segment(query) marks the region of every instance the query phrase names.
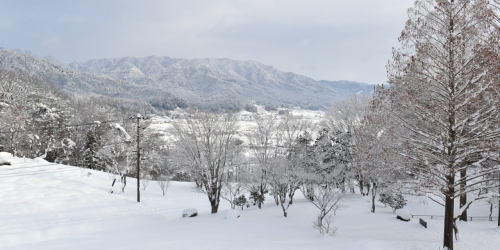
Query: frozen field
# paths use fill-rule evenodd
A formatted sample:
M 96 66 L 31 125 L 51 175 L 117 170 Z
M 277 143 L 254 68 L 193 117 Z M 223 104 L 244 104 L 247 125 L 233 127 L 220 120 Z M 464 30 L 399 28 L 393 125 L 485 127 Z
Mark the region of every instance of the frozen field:
M 174 182 L 164 197 L 156 182 L 151 181 L 144 192 L 141 187 L 141 203 L 136 202 L 136 180 L 130 178 L 124 194 L 115 185 L 114 194 L 110 193 L 111 180 L 107 173 L 86 170 L 82 172 L 79 168 L 47 163 L 39 159 L 34 160 L 13 158 L 7 153 L 0 153 L 0 161 L 9 161 L 12 165 L 0 166 L 0 249 L 191 249 L 341 249 L 345 250 L 360 249 L 427 249 L 438 250 L 442 243 L 442 219 L 427 219 L 428 229 L 423 228 L 414 217 L 409 223 L 397 220 L 392 210 L 378 203 L 376 214 L 370 213 L 370 198 L 352 194 L 343 202 L 344 208 L 338 212 L 334 222 L 339 228 L 335 237 L 323 237 L 311 226 L 318 210 L 304 199 L 299 190 L 289 213 L 289 218 L 285 218 L 270 196 L 261 210 L 255 207 L 243 210 L 239 219 L 225 220 L 224 215 L 230 208 L 229 202 L 221 202 L 218 214 L 211 214 L 208 199 L 202 194 L 194 192 L 191 183 Z M 474 221 L 459 224 L 461 239 L 456 245 L 456 249 L 500 249 L 500 228 L 496 227 L 496 222 L 482 221 Z M 409 201 L 407 208 L 412 214 L 443 214 L 443 209 L 424 197 L 407 197 Z M 469 212 L 469 216 L 487 216 L 490 208 L 483 204 L 476 204 Z M 197 208 L 200 216 L 193 218 L 180 218 L 184 208 Z

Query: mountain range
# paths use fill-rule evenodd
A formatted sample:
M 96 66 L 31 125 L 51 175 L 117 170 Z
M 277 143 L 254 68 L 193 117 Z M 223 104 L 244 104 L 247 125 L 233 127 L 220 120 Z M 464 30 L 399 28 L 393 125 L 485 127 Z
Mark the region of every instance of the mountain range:
M 66 65 L 53 58 L 45 58 L 17 50 L 0 49 L 0 69 L 25 72 L 53 84 L 63 91 L 79 95 L 99 95 L 139 102 L 146 102 L 158 109 L 170 109 L 190 105 L 208 109 L 239 107 L 251 103 L 279 106 L 296 106 L 306 109 L 327 109 L 333 101 L 354 94 L 371 94 L 375 86 L 356 82 L 342 81 L 318 81 L 295 73 L 281 71 L 273 67 L 254 61 L 240 61 L 228 59 L 185 59 L 153 56 L 141 58 L 130 57 L 111 59 L 97 59 L 84 62 L 77 62 Z

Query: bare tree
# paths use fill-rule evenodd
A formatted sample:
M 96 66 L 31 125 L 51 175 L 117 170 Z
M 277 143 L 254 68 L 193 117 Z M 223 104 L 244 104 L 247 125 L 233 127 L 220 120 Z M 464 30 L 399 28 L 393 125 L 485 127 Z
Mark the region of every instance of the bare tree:
M 238 163 L 240 150 L 239 143 L 235 136 L 237 128 L 235 117 L 230 114 L 221 115 L 208 113 L 197 113 L 188 115 L 182 120 L 174 123 L 174 129 L 177 137 L 176 146 L 179 150 L 177 151 L 189 161 L 193 167 L 201 186 L 200 190 L 207 194 L 209 200 L 212 208 L 212 213 L 217 213 L 221 196 L 221 191 L 223 187 L 224 176 L 228 173 L 228 170 Z
M 106 144 L 99 151 L 100 154 L 106 158 L 101 160 L 105 161 L 106 168 L 105 166 L 106 171 L 120 176 L 121 190 L 123 194 L 126 184 L 126 177 L 129 172 L 132 161 L 132 149 L 133 147 L 132 142 L 132 138 L 121 125 L 116 123 L 111 123 L 113 124 L 109 124 L 108 128 L 104 137 Z M 113 180 L 113 184 L 116 182 Z
M 225 199 L 231 204 L 231 208 L 234 209 L 236 208 L 235 200 L 244 190 L 244 182 L 246 181 L 247 173 L 246 169 L 243 166 L 241 162 L 240 164 L 234 165 L 232 169 L 228 171 L 223 182 L 223 187 L 221 193 L 221 198 Z
M 343 198 L 345 196 L 345 192 L 340 189 L 333 183 L 316 183 L 312 187 L 303 185 L 300 190 L 308 190 L 305 192 L 303 192 L 308 200 L 316 207 L 321 211 L 313 224 L 316 229 L 318 229 L 321 234 L 327 234 L 331 236 L 335 235 L 337 228 L 332 226 L 333 218 L 330 212 L 334 212 L 334 216 L 336 212 L 340 207 L 340 202 Z
M 252 169 L 251 178 L 246 182 L 248 183 L 246 187 L 250 192 L 256 195 L 258 199 L 255 200 L 260 210 L 263 203 L 265 195 L 269 192 L 271 171 L 273 163 L 278 154 L 278 147 L 281 143 L 281 136 L 277 135 L 278 123 L 278 118 L 274 115 L 268 115 L 264 116 L 260 115 L 255 115 L 254 118 L 256 122 L 256 128 L 250 136 L 250 145 L 253 155 L 253 162 L 250 164 Z
M 164 176 L 160 176 L 157 182 L 161 189 L 164 197 L 168 189 L 171 185 L 172 184 L 169 177 Z
M 414 7 L 408 10 L 409 19 L 399 39 L 403 47 L 393 52 L 393 59 L 388 68 L 391 88 L 383 92 L 390 101 L 391 118 L 404 129 L 400 131 L 392 131 L 396 144 L 392 148 L 407 160 L 407 170 L 420 181 L 416 183 L 422 192 L 433 193 L 443 200 L 434 200 L 445 207 L 443 247 L 453 250 L 453 230 L 458 235 L 458 229 L 455 222 L 473 201 L 485 197 L 474 195 L 473 199 L 461 204 L 459 215 L 454 215 L 454 200 L 479 191 L 484 183 L 496 184 L 488 179 L 489 174 L 498 170 L 498 166 L 484 167 L 480 164 L 497 152 L 500 134 L 498 129 L 499 113 L 497 108 L 499 104 L 498 85 L 500 76 L 498 70 L 500 64 L 499 55 L 498 29 L 495 14 L 489 1 L 483 0 L 417 0 Z

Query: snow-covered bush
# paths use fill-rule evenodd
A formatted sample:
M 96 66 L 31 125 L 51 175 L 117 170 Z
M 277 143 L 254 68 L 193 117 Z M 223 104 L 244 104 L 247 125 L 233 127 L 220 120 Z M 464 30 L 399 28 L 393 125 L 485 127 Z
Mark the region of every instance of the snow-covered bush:
M 160 187 L 162 191 L 163 195 L 164 196 L 171 184 L 171 182 L 169 178 L 164 176 L 161 176 L 157 182 Z
M 236 206 L 241 206 L 242 211 L 244 209 L 242 208 L 246 205 L 247 201 L 246 197 L 243 195 L 240 196 L 234 199 L 233 204 Z
M 403 221 L 410 221 L 411 214 L 410 216 L 410 214 L 407 210 L 403 209 L 398 209 L 394 212 L 396 212 L 397 218 Z
M 242 187 L 240 183 L 238 182 L 226 181 L 223 185 L 223 187 L 221 191 L 221 198 L 222 198 L 226 200 L 231 204 L 231 208 L 234 209 L 237 205 L 235 202 L 236 199 L 241 192 L 242 191 Z
M 0 166 L 5 165 L 11 165 L 11 163 L 7 161 L 0 159 Z
M 146 175 L 145 174 L 141 180 L 142 186 L 144 191 L 145 189 L 146 191 L 147 186 L 148 186 L 150 181 L 149 179 L 150 177 Z
M 182 211 L 182 215 L 183 219 L 185 217 L 196 217 L 198 214 L 198 212 L 196 208 L 191 208 L 187 209 L 185 209 Z
M 335 235 L 338 228 L 336 227 L 331 227 L 331 223 L 332 224 L 334 220 L 332 215 L 327 215 L 323 217 L 324 216 L 320 215 L 317 218 L 317 220 L 313 222 L 313 227 L 318 230 L 319 230 L 320 233 L 324 235 L 334 236 Z
M 407 204 L 407 200 L 405 199 L 403 195 L 399 194 L 380 194 L 380 196 L 379 201 L 383 204 L 392 208 L 394 213 L 397 209 L 402 209 Z
M 339 204 L 345 195 L 345 191 L 341 189 L 336 187 L 337 186 L 331 183 L 329 184 L 319 184 L 311 185 L 303 184 L 300 189 L 304 194 L 307 193 L 305 196 L 312 204 L 320 210 L 320 212 L 317 218 L 313 223 L 313 227 L 319 230 L 320 233 L 326 235 L 334 236 L 338 228 L 330 226 L 334 220 L 330 212 L 336 213 L 336 211 L 340 208 Z
M 250 194 L 250 201 L 251 199 L 254 203 L 254 205 L 257 204 L 263 204 L 265 200 L 265 194 L 260 194 L 259 192 L 255 191 L 251 191 Z

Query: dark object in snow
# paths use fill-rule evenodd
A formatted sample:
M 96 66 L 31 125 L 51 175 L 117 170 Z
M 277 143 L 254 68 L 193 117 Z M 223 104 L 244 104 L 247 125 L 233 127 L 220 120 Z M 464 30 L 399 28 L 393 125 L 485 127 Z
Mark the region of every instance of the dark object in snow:
M 110 191 L 112 194 L 114 191 L 112 189 L 116 181 L 116 178 L 115 178 L 112 183 Z
M 183 218 L 188 217 L 195 217 L 199 214 L 198 213 L 196 208 L 192 208 L 188 209 L 184 209 L 182 213 L 182 216 Z
M 397 219 L 408 222 L 409 220 L 410 222 L 409 218 L 408 220 L 401 218 L 403 217 L 397 216 Z
M 230 210 L 225 213 L 225 218 L 228 219 L 235 219 L 240 218 L 240 212 L 236 210 Z
M 4 160 L 0 161 L 0 166 L 5 165 L 11 165 L 11 163 L 6 161 L 2 161 Z
M 401 209 L 397 209 L 399 210 L 396 210 L 397 219 L 399 219 L 403 221 L 407 221 L 406 222 L 410 221 L 410 217 L 411 217 L 409 212 L 407 210 Z
M 420 224 L 426 228 L 427 228 L 427 222 L 426 222 L 420 218 L 419 221 Z

